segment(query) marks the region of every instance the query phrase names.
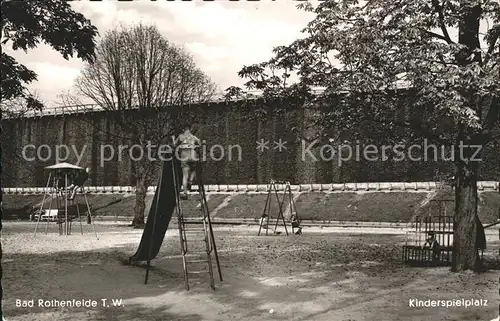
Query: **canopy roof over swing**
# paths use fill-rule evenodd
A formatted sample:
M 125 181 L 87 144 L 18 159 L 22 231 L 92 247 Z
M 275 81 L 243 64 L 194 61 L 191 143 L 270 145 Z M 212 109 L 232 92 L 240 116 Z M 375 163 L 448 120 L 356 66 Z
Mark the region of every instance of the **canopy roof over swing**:
M 81 167 L 65 162 L 61 163 L 45 167 L 45 169 L 50 170 L 72 171 L 75 170 L 85 170 L 85 168 Z

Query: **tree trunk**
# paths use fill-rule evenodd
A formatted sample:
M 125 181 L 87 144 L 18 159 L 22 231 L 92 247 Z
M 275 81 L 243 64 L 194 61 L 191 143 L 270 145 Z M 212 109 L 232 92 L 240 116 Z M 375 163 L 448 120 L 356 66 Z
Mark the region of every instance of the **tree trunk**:
M 479 162 L 471 159 L 475 151 L 466 147 L 460 152 L 460 159 L 456 161 L 455 208 L 455 220 L 454 243 L 452 258 L 452 271 L 457 272 L 467 270 L 479 271 L 483 268 L 479 254 L 477 240 L 478 224 L 479 220 L 477 216 L 478 200 L 477 182 L 479 174 Z M 482 11 L 481 5 L 477 4 L 471 7 L 469 3 L 461 0 L 460 5 L 464 14 L 458 25 L 458 43 L 464 47 L 456 57 L 458 64 L 462 66 L 481 62 L 481 53 L 476 51 L 480 47 L 479 34 L 479 24 Z M 457 141 L 465 146 L 478 144 L 471 129 L 459 122 Z M 464 90 L 463 95 L 474 103 L 474 93 Z M 471 105 L 471 109 L 478 110 L 476 105 Z
M 145 201 L 147 189 L 146 179 L 146 175 L 136 175 L 136 198 L 134 210 L 134 218 L 131 225 L 135 228 L 143 228 L 145 223 Z
M 466 270 L 481 271 L 483 268 L 479 254 L 477 241 L 478 223 L 481 222 L 477 219 L 478 197 L 477 181 L 478 177 L 478 162 L 473 161 L 466 164 L 461 163 L 457 165 L 455 192 L 455 220 L 454 243 L 452 258 L 452 272 L 458 272 Z

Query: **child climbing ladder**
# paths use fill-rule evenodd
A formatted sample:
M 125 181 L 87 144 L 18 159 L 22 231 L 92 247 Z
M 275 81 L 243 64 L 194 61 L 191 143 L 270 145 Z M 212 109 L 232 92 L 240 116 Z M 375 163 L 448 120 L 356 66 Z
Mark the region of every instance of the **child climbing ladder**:
M 183 133 L 179 135 L 178 140 L 178 152 L 177 154 L 180 159 L 183 177 L 182 180 L 183 192 L 182 199 L 187 199 L 188 197 L 187 192 L 191 190 L 191 186 L 196 174 L 196 165 L 199 159 L 197 153 L 196 149 L 200 146 L 200 140 L 195 136 L 191 132 L 192 127 L 189 123 L 183 127 Z

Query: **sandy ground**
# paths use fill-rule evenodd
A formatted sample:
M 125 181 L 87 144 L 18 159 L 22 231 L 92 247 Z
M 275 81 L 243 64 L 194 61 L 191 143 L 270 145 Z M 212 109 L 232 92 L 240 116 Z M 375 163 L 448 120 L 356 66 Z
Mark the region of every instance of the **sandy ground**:
M 33 225 L 26 223 L 5 223 L 2 238 L 4 254 L 4 298 L 3 309 L 6 320 L 60 321 L 71 320 L 169 321 L 174 320 L 290 320 L 346 321 L 447 320 L 460 321 L 479 320 L 490 321 L 498 316 L 499 263 L 494 261 L 499 252 L 498 229 L 488 233 L 489 250 L 485 254 L 493 270 L 479 275 L 469 273 L 453 274 L 446 268 L 409 268 L 401 265 L 401 245 L 404 240 L 404 230 L 323 229 L 307 228 L 302 236 L 257 236 L 257 227 L 216 228 L 215 231 L 224 281 L 216 280 L 216 291 L 210 289 L 207 277 L 191 281 L 191 291 L 185 291 L 179 247 L 179 239 L 175 229 L 169 230 L 150 276 L 149 284 L 144 284 L 145 268 L 126 266 L 121 261 L 135 252 L 142 232 L 122 226 L 97 225 L 99 240 L 95 238 L 89 225 L 84 225 L 84 235 L 79 234 L 79 228 L 74 228 L 74 235 L 60 237 L 52 224 L 48 234 L 43 233 L 33 237 Z M 483 299 L 483 306 L 461 307 L 410 307 L 410 299 L 426 300 Z M 97 307 L 81 308 L 58 308 L 36 307 L 38 300 L 97 300 Z M 34 300 L 35 307 L 16 307 L 16 300 Z M 104 307 L 101 299 L 108 299 Z

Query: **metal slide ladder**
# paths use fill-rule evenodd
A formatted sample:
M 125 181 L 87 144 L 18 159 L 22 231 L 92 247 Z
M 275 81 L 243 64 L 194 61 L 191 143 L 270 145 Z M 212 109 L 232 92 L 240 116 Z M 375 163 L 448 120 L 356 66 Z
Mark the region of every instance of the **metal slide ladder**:
M 180 190 L 176 191 L 176 195 L 177 199 L 176 206 L 181 247 L 181 251 L 183 259 L 184 277 L 186 290 L 190 290 L 189 281 L 193 275 L 209 275 L 210 285 L 213 290 L 215 290 L 214 277 L 214 273 L 212 263 L 213 255 L 217 265 L 220 282 L 223 280 L 213 231 L 204 188 L 201 178 L 201 164 L 198 164 L 196 171 L 196 179 L 198 183 L 198 192 L 200 199 L 201 218 L 189 218 L 185 217 L 182 209 L 182 201 L 180 197 Z M 174 173 L 174 180 L 178 178 Z M 175 184 L 176 187 L 180 185 Z

